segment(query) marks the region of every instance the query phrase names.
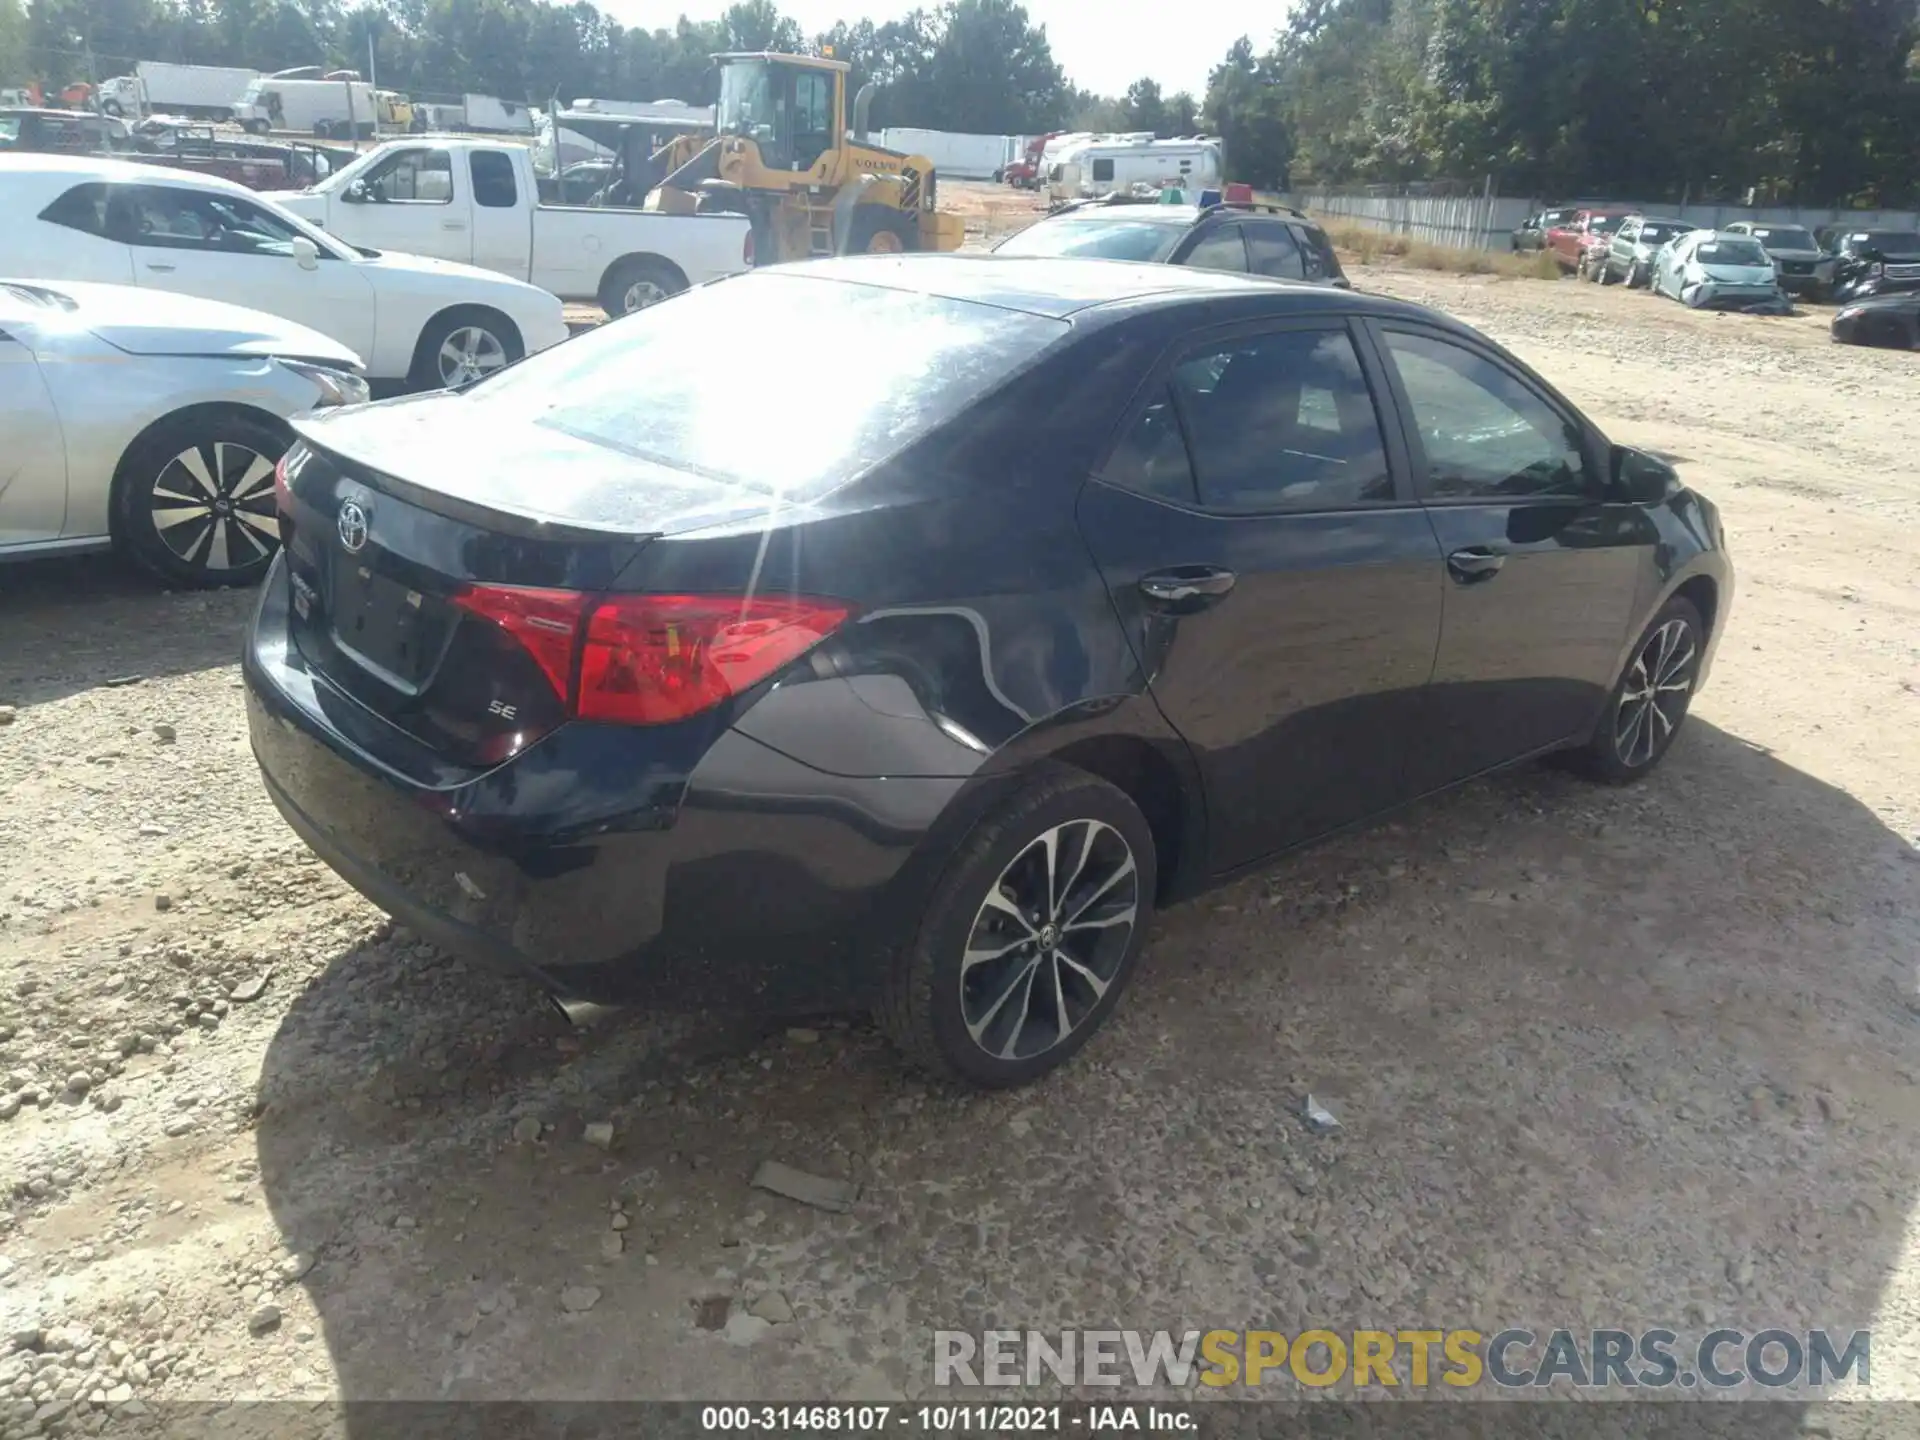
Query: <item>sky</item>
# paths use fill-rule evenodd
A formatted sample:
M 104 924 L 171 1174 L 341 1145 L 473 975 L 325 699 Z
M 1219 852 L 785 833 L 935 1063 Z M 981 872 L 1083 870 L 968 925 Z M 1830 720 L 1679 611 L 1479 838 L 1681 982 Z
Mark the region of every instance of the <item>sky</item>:
M 1187 0 L 1175 7 L 1155 3 L 1134 8 L 1122 0 L 1024 0 L 1030 19 L 1046 27 L 1053 54 L 1072 82 L 1097 93 L 1117 95 L 1143 74 L 1158 80 L 1167 95 L 1183 89 L 1202 96 L 1208 74 L 1240 35 L 1249 34 L 1263 51 L 1288 7 L 1254 0 Z M 794 17 L 808 36 L 828 30 L 836 20 L 869 17 L 880 23 L 916 7 L 914 0 L 778 0 L 781 11 Z M 729 0 L 596 0 L 600 8 L 622 24 L 652 29 L 672 26 L 682 13 L 697 21 L 719 18 Z M 928 9 L 933 0 L 917 0 Z

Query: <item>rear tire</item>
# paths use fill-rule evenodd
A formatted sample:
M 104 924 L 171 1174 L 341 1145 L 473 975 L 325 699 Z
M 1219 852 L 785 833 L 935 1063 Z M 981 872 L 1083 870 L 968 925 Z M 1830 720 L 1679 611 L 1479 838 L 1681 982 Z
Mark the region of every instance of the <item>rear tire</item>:
M 334 131 L 333 123 L 327 120 L 317 120 L 312 127 L 315 137 L 322 139 L 332 138 Z
M 900 211 L 879 205 L 863 205 L 854 207 L 845 254 L 902 253 L 918 249 L 918 234 L 912 218 Z
M 1678 595 L 1662 607 L 1639 638 L 1590 741 L 1567 757 L 1571 767 L 1593 779 L 1612 784 L 1631 783 L 1651 773 L 1665 756 L 1688 713 L 1706 641 L 1705 627 L 1697 607 Z
M 261 417 L 236 410 L 202 410 L 164 420 L 139 436 L 121 458 L 112 483 L 113 530 L 117 542 L 129 557 L 165 584 L 183 587 L 210 588 L 256 584 L 264 574 L 279 544 L 272 469 L 291 441 L 288 433 Z
M 878 1023 L 911 1061 L 945 1079 L 987 1090 L 1026 1084 L 1067 1061 L 1108 1019 L 1132 975 L 1152 913 L 1157 861 L 1150 829 L 1134 803 L 1113 785 L 1072 767 L 1051 766 L 970 832 L 948 865 L 913 940 L 892 964 L 878 1008 Z
M 471 307 L 449 310 L 430 321 L 419 336 L 408 382 L 416 390 L 450 389 L 464 386 L 521 358 L 525 353 L 524 344 L 516 326 L 495 311 Z
M 687 289 L 687 281 L 676 268 L 666 261 L 648 257 L 632 257 L 619 262 L 609 269 L 602 281 L 599 298 L 601 307 L 610 319 L 646 308 Z

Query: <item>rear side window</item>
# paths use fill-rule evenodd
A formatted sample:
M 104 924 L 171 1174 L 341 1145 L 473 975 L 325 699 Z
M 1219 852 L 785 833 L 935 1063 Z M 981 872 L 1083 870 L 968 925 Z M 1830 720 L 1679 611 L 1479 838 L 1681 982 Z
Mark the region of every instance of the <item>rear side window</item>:
M 1325 281 L 1341 278 L 1343 273 L 1326 233 L 1317 227 L 1308 225 L 1295 225 L 1290 227 L 1300 248 L 1305 278 L 1310 281 Z
M 497 373 L 463 394 L 491 416 L 542 426 L 583 442 L 706 477 L 746 484 L 800 504 L 820 496 L 957 416 L 1070 330 L 1064 321 L 994 306 L 769 270 L 732 277 L 618 319 Z M 595 514 L 595 487 L 609 483 L 602 467 L 576 462 L 542 480 L 556 513 Z
M 1278 223 L 1255 223 L 1244 226 L 1250 268 L 1253 273 L 1276 278 L 1305 279 L 1301 255 L 1289 227 Z
M 511 208 L 517 204 L 517 187 L 511 159 L 503 152 L 475 151 L 469 156 L 475 203 L 480 206 L 490 208 Z
M 1163 387 L 1157 398 L 1148 405 L 1103 470 L 1104 480 L 1145 495 L 1188 506 L 1198 502 L 1190 458 L 1170 390 Z
M 1193 267 L 1245 273 L 1248 269 L 1245 245 L 1238 225 L 1228 225 L 1217 229 L 1201 238 L 1189 252 L 1183 263 Z
M 1393 500 L 1394 494 L 1378 420 L 1367 382 L 1348 332 L 1344 328 L 1282 331 L 1237 340 L 1189 357 L 1175 369 L 1172 384 L 1190 436 L 1199 497 L 1208 508 L 1242 512 L 1315 511 Z
M 108 190 L 104 183 L 89 183 L 76 186 L 62 194 L 40 213 L 40 219 L 91 235 L 101 236 L 105 235 L 105 214 Z

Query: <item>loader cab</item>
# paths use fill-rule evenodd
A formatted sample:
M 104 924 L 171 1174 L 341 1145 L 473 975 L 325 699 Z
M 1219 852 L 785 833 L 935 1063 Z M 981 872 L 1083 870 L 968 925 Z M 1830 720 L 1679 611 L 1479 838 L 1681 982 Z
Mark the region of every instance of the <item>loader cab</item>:
M 721 68 L 716 125 L 721 136 L 753 140 L 763 170 L 797 176 L 812 171 L 826 154 L 838 147 L 844 128 L 846 62 L 766 54 L 727 54 L 714 57 Z

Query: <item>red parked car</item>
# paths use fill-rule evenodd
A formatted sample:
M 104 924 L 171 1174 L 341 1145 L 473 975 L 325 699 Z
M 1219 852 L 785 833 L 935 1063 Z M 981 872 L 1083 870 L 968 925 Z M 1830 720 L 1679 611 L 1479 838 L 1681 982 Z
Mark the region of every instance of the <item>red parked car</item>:
M 1611 235 L 1627 217 L 1628 211 L 1610 212 L 1595 210 L 1579 210 L 1567 222 L 1546 230 L 1545 248 L 1554 255 L 1563 270 L 1571 273 L 1577 271 L 1583 254 L 1593 240 Z

